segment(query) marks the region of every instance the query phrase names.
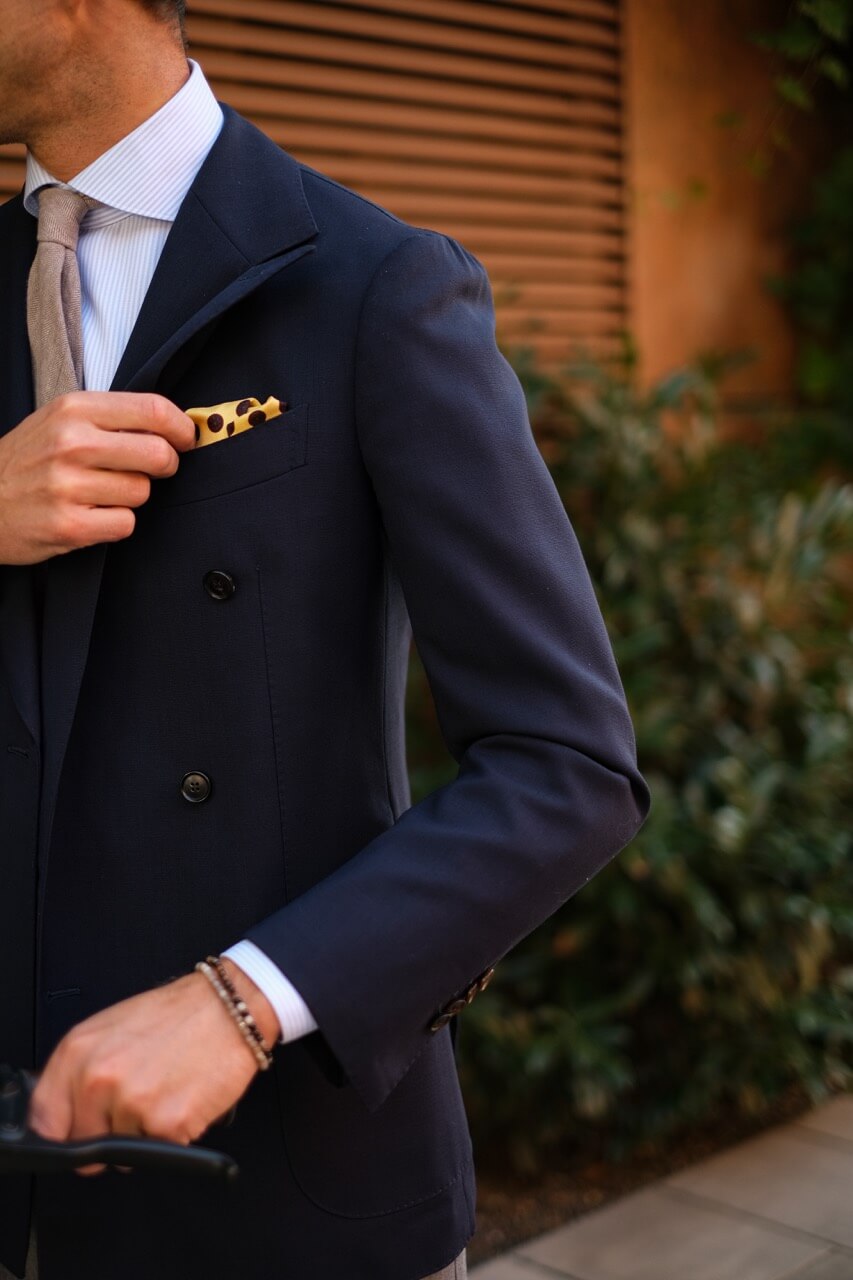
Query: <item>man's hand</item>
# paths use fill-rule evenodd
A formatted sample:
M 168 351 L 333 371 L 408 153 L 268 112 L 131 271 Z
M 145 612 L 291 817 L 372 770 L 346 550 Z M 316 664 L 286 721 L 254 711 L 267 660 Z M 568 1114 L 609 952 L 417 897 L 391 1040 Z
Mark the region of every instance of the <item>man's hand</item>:
M 45 1066 L 31 1097 L 29 1123 L 41 1136 L 58 1141 L 82 1139 L 111 1132 L 156 1137 L 186 1145 L 197 1139 L 243 1095 L 258 1070 L 256 1060 L 220 999 L 203 974 L 195 972 L 107 1008 L 77 1025 L 61 1040 Z M 281 1032 L 273 1008 L 248 976 L 227 957 L 222 960 L 235 987 L 249 1007 L 267 1044 L 275 1043 Z M 88 1165 L 76 1172 L 100 1173 L 106 1165 Z
M 86 545 L 122 540 L 133 532 L 136 521 L 133 509 L 150 498 L 150 477 L 169 477 L 178 469 L 179 453 L 194 448 L 195 426 L 189 417 L 167 399 L 155 394 L 81 391 L 58 397 L 22 421 L 0 439 L 0 564 L 33 564 Z

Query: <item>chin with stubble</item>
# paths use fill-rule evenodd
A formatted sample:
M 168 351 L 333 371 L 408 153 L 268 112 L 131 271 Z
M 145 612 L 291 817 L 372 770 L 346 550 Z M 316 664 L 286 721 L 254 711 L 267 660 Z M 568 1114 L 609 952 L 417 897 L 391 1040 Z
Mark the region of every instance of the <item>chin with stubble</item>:
M 68 45 L 71 30 L 67 20 L 67 7 L 63 0 L 0 0 L 0 143 L 25 143 L 29 146 L 57 115 L 66 109 L 69 78 Z

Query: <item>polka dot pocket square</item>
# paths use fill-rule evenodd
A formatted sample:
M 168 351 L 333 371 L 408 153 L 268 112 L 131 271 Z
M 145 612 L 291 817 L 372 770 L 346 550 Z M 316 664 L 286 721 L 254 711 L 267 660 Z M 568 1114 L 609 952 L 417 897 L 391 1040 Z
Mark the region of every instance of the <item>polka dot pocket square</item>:
M 195 424 L 196 448 L 226 440 L 232 436 L 273 420 L 283 414 L 288 405 L 272 396 L 264 403 L 253 397 L 247 397 L 238 401 L 226 402 L 209 407 L 191 408 L 185 411 Z

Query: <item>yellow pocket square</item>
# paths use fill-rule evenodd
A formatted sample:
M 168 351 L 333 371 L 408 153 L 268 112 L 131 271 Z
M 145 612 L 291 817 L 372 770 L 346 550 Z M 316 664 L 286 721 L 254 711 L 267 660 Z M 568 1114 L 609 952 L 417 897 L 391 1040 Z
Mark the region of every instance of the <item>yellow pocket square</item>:
M 281 416 L 287 408 L 287 404 L 272 396 L 264 403 L 253 397 L 247 397 L 238 401 L 226 402 L 209 407 L 191 408 L 185 411 L 195 424 L 196 448 L 221 441 Z

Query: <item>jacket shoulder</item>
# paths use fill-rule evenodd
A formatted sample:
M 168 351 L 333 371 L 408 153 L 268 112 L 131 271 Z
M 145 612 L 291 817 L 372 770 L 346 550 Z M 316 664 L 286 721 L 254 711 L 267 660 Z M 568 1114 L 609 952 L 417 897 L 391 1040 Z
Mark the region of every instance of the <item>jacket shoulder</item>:
M 299 168 L 306 197 L 322 231 L 325 227 L 338 235 L 345 234 L 362 255 L 371 251 L 380 257 L 390 252 L 405 240 L 413 236 L 446 238 L 440 231 L 406 221 L 387 208 L 310 165 L 299 162 Z
M 451 238 L 440 231 L 408 222 L 389 209 L 301 159 L 272 139 L 257 126 L 226 103 L 219 102 L 226 118 L 221 140 L 218 144 L 221 164 L 228 164 L 247 175 L 247 181 L 256 179 L 259 171 L 268 176 L 273 184 L 281 180 L 282 190 L 290 192 L 293 200 L 303 200 L 325 242 L 326 250 L 334 260 L 354 267 L 357 275 L 372 268 L 402 242 L 413 237 L 447 245 Z

